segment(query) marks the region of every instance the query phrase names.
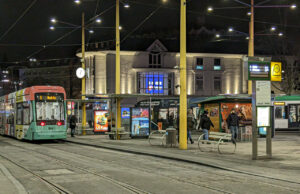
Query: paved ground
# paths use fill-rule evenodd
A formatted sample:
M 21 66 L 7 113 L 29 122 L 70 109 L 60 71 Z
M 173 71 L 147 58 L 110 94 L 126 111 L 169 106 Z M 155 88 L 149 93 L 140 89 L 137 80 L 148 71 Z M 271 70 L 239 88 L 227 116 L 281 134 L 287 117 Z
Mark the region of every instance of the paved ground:
M 299 165 L 297 166 L 295 160 L 299 159 L 299 151 L 293 155 L 286 157 L 293 150 L 299 150 L 299 137 L 279 137 L 274 140 L 274 153 L 278 147 L 278 154 L 275 154 L 275 160 L 268 160 L 252 161 L 248 152 L 251 148 L 250 143 L 239 143 L 237 153 L 233 155 L 220 155 L 215 152 L 200 153 L 195 144 L 189 144 L 189 150 L 183 151 L 176 148 L 166 148 L 159 146 L 150 146 L 145 139 L 111 140 L 103 136 L 78 136 L 74 138 L 68 138 L 68 140 L 119 149 L 169 156 L 175 158 L 182 158 L 193 161 L 222 166 L 230 169 L 250 172 L 253 174 L 248 174 L 213 168 L 201 165 L 149 156 L 81 145 L 72 143 L 55 141 L 35 143 L 24 142 L 9 138 L 0 136 L 0 180 L 1 188 L 0 193 L 57 193 L 57 187 L 68 193 L 300 193 L 300 175 Z M 271 177 L 256 176 L 253 173 L 262 175 Z M 279 178 L 274 179 L 269 177 Z

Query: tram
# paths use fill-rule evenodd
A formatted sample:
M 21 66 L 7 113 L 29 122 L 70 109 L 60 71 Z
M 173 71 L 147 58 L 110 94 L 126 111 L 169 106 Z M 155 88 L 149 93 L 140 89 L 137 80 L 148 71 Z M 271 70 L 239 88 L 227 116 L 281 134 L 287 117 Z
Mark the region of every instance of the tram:
M 0 97 L 0 134 L 14 137 L 18 139 L 32 140 L 65 139 L 67 136 L 66 113 L 66 102 L 65 104 L 66 94 L 64 88 L 57 86 L 34 86 Z
M 273 102 L 274 110 L 273 114 L 274 120 L 274 126 L 275 130 L 285 131 L 290 130 L 299 130 L 300 128 L 300 96 L 277 96 Z

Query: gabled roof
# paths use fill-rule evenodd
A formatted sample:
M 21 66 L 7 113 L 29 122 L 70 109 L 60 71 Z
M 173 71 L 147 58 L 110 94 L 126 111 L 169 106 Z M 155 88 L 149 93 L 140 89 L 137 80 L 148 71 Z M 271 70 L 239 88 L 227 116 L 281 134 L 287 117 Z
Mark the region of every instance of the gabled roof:
M 147 49 L 147 51 L 152 52 L 150 51 L 161 52 L 166 52 L 168 51 L 166 47 L 158 40 L 158 39 L 154 41 Z

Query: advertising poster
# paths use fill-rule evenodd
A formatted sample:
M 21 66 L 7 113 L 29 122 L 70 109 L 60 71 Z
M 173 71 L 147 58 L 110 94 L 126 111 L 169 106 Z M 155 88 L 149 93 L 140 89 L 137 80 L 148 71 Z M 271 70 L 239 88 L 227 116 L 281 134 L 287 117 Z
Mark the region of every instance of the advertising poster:
M 175 120 L 176 119 L 177 119 L 178 108 L 176 107 L 172 107 L 170 108 L 169 109 L 169 116 L 173 115 Z
M 147 108 L 132 108 L 131 123 L 131 135 L 134 136 L 149 136 L 150 129 L 149 126 L 149 121 L 150 123 L 149 116 L 149 109 Z
M 159 111 L 159 115 L 158 119 L 163 120 L 167 120 L 168 116 L 168 109 L 160 109 Z
M 222 129 L 227 129 L 227 125 L 226 121 L 232 110 L 233 109 L 235 110 L 239 118 L 239 123 L 243 125 L 251 125 L 252 123 L 252 104 L 250 103 L 221 103 L 221 107 L 222 123 Z
M 94 132 L 104 132 L 108 131 L 108 111 L 94 111 Z
M 220 123 L 219 118 L 220 118 L 219 115 L 219 104 L 217 103 L 213 103 L 215 104 L 206 104 L 205 103 L 204 108 L 207 112 L 208 110 L 208 114 L 214 126 L 214 128 L 211 128 L 210 131 L 217 132 L 219 132 L 220 129 L 219 124 Z
M 121 118 L 124 119 L 130 119 L 130 108 L 121 108 Z

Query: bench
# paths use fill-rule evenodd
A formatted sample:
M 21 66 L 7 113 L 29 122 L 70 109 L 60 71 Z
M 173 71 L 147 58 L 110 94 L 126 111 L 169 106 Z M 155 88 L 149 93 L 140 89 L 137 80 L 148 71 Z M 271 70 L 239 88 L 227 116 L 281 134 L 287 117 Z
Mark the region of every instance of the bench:
M 164 146 L 165 146 L 166 138 L 166 130 L 159 130 L 151 132 L 148 138 L 148 141 L 150 145 L 154 145 L 152 141 L 151 143 L 151 140 L 156 139 L 161 140 L 161 145 Z
M 213 149 L 218 149 L 218 151 L 220 154 L 224 153 L 224 148 L 223 144 L 224 145 L 228 146 L 226 148 L 229 150 L 228 153 L 234 153 L 236 149 L 236 141 L 232 140 L 232 135 L 229 133 L 214 132 L 210 132 L 209 135 L 209 140 L 204 140 L 204 134 L 201 135 L 198 140 L 198 147 L 202 152 L 205 151 L 210 151 Z M 221 148 L 222 146 L 222 150 Z
M 109 138 L 112 139 L 120 139 L 125 136 L 128 135 L 130 135 L 130 132 L 126 132 L 124 128 L 122 127 L 118 129 L 114 128 L 112 128 L 110 132 L 105 132 L 105 134 L 109 135 Z

